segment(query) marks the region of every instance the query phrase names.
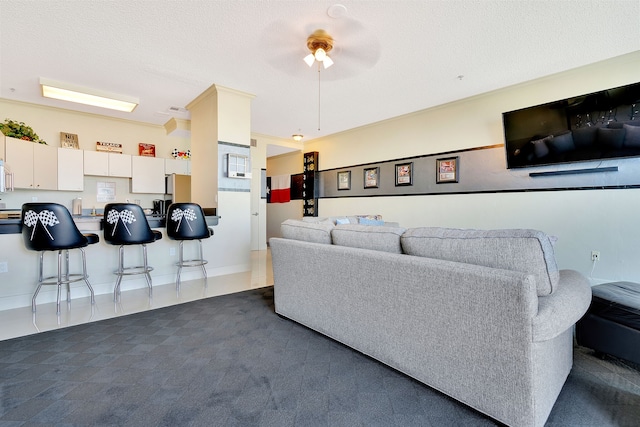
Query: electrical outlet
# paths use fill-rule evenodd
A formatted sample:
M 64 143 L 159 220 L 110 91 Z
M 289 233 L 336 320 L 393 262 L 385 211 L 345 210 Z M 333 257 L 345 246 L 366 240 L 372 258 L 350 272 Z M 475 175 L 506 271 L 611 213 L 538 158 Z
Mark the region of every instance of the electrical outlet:
M 169 255 L 171 256 L 175 256 L 176 253 L 175 248 L 171 247 L 169 251 Z
M 8 263 L 5 261 L 1 262 L 0 263 L 0 273 L 7 273 L 8 271 Z
M 591 252 L 591 260 L 595 262 L 600 260 L 600 252 L 595 250 Z

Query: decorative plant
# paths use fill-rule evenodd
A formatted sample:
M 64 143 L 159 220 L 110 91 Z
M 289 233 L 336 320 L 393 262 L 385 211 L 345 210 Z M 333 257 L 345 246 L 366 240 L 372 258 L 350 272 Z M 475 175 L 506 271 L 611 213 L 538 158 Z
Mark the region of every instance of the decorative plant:
M 28 126 L 23 122 L 17 122 L 10 119 L 5 119 L 4 123 L 0 123 L 0 130 L 5 136 L 10 137 L 31 141 L 42 144 L 47 144 L 46 141 L 40 139 L 40 138 L 33 130 L 30 126 Z

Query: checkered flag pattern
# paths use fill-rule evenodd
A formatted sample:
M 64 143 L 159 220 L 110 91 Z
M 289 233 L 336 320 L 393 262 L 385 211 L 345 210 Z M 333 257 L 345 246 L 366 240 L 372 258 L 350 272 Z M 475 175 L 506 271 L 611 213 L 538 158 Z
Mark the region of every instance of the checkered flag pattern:
M 33 227 L 31 235 L 30 240 L 33 240 L 37 223 L 40 222 L 49 236 L 51 240 L 55 240 L 51 234 L 48 229 L 48 227 L 54 226 L 60 222 L 54 212 L 48 210 L 44 210 L 37 214 L 32 210 L 30 210 L 25 213 L 24 221 L 26 226 Z
M 119 212 L 115 210 L 108 211 L 107 220 L 108 224 L 115 224 L 112 231 L 112 236 L 114 235 L 117 227 L 118 221 L 121 220 L 128 234 L 131 235 L 131 233 L 126 224 L 131 224 L 136 221 L 135 214 L 130 210 L 126 209 Z
M 194 220 L 197 218 L 197 214 L 193 209 L 189 208 L 182 210 L 180 208 L 176 208 L 173 212 L 171 218 L 172 221 L 177 222 L 176 233 L 179 229 L 183 218 L 188 220 L 186 223 L 193 232 L 193 230 L 189 222 Z

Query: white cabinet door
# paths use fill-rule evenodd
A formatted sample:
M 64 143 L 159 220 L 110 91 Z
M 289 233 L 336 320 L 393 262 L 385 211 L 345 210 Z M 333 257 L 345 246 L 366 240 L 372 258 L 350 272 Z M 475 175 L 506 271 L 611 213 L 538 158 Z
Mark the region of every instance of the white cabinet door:
M 84 156 L 82 150 L 63 148 L 58 148 L 58 190 L 69 191 L 83 191 L 84 187 Z
M 132 177 L 132 156 L 130 155 L 115 153 L 108 153 L 109 163 L 109 176 L 118 177 Z
M 131 178 L 131 155 L 116 153 L 92 151 L 84 151 L 84 175 L 90 175 L 103 176 L 122 177 Z
M 6 162 L 9 166 L 13 175 L 13 183 L 15 188 L 25 188 L 29 189 L 33 188 L 33 147 L 34 143 L 13 138 L 6 137 Z
M 172 159 L 165 159 L 165 174 L 168 175 L 174 174 L 183 175 L 190 175 L 190 160 Z
M 58 190 L 58 164 L 57 160 L 58 152 L 58 148 L 42 144 L 33 144 L 33 168 L 34 166 L 33 178 L 34 188 L 42 190 Z
M 164 194 L 165 190 L 164 159 L 160 158 L 139 156 L 132 156 L 132 170 L 131 193 L 145 193 Z
M 13 174 L 14 184 L 14 188 L 54 190 L 57 190 L 57 148 L 42 144 L 39 144 L 14 138 L 6 138 L 5 142 L 6 158 L 7 165 L 9 165 Z
M 108 153 L 101 152 L 95 151 L 83 151 L 84 159 L 84 163 L 83 167 L 84 171 L 84 175 L 107 176 L 109 175 L 109 158 Z

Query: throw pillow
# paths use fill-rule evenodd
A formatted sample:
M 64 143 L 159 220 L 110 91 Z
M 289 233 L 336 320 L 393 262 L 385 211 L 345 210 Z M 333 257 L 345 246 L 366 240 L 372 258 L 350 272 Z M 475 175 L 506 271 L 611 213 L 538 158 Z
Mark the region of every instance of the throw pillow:
M 547 156 L 549 153 L 549 149 L 547 145 L 546 146 L 546 142 L 550 141 L 552 137 L 551 136 L 547 136 L 547 137 L 540 139 L 532 141 L 531 142 L 533 145 L 534 149 L 534 153 L 537 158 L 541 158 Z
M 367 218 L 358 218 L 359 222 L 359 224 L 363 225 L 380 226 L 384 225 L 384 221 L 382 220 L 375 220 Z

